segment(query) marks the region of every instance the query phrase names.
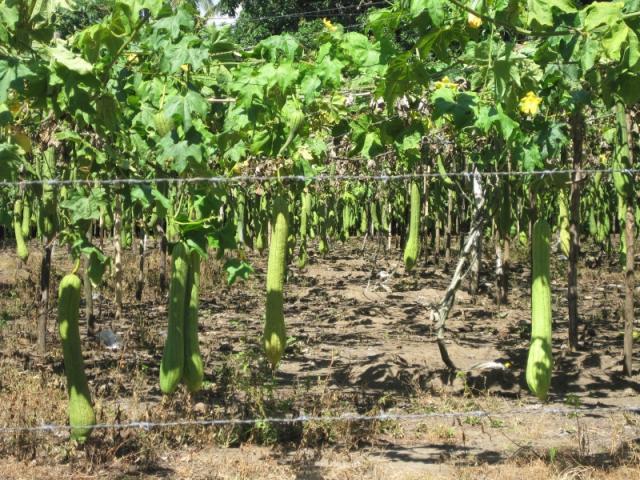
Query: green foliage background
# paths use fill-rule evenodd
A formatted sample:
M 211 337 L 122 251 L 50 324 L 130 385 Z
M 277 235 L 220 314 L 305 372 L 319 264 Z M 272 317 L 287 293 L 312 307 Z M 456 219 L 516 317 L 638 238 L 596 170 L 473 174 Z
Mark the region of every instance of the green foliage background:
M 233 14 L 239 6 L 243 6 L 234 31 L 236 41 L 244 46 L 254 45 L 259 41 L 271 35 L 276 35 L 285 32 L 295 33 L 295 35 L 303 45 L 311 47 L 317 46 L 316 33 L 322 30 L 322 19 L 326 18 L 335 23 L 340 23 L 344 25 L 363 24 L 363 16 L 368 10 L 367 6 L 371 1 L 352 0 L 334 1 L 323 0 L 318 1 L 272 0 L 221 0 L 218 7 L 222 13 Z M 280 15 L 287 17 L 265 19 L 262 17 L 273 17 Z M 297 16 L 288 16 L 304 12 L 308 14 Z M 366 6 L 360 7 L 361 3 Z M 339 12 L 343 9 L 344 13 Z

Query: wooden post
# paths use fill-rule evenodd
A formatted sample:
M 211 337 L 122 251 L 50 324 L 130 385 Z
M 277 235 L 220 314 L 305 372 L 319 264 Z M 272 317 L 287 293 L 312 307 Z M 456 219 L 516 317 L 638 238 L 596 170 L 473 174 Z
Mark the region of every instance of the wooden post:
M 624 371 L 625 375 L 631 376 L 633 372 L 633 366 L 632 362 L 633 354 L 634 299 L 634 246 L 635 238 L 634 229 L 635 225 L 634 198 L 626 198 L 627 203 L 625 223 L 626 251 L 625 286 L 624 317 Z M 629 112 L 625 112 L 625 118 L 626 138 L 628 150 L 628 164 L 633 167 L 634 164 L 633 136 L 632 121 Z
M 584 132 L 584 117 L 580 111 L 576 111 L 571 117 L 571 129 L 573 148 L 571 193 L 570 194 L 570 224 L 569 228 L 570 234 L 570 249 L 569 254 L 567 298 L 568 302 L 569 326 L 569 349 L 574 352 L 578 347 L 578 261 L 580 250 L 580 201 L 582 174 L 581 169 L 582 165 Z

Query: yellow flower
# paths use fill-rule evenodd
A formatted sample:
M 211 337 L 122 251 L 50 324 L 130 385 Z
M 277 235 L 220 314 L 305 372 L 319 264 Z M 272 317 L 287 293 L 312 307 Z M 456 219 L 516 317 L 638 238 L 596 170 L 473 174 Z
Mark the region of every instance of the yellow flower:
M 335 32 L 337 29 L 337 27 L 333 25 L 331 21 L 325 18 L 322 21 L 326 29 L 331 32 Z
M 468 17 L 467 22 L 470 28 L 476 29 L 480 27 L 481 26 L 483 22 L 481 18 L 477 16 L 472 13 L 468 13 Z
M 440 80 L 435 82 L 435 87 L 436 89 L 445 88 L 457 89 L 458 85 L 454 82 L 449 79 L 447 75 Z
M 189 64 L 182 64 L 181 66 L 181 70 L 186 73 L 187 72 L 189 71 Z
M 535 94 L 534 92 L 530 91 L 525 96 L 521 98 L 519 107 L 520 111 L 528 115 L 534 116 L 538 113 L 539 109 L 542 99 Z

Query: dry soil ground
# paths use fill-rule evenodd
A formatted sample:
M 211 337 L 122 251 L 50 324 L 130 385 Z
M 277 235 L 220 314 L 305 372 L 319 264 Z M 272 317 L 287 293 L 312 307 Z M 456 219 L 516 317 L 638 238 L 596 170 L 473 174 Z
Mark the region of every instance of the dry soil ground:
M 524 380 L 529 330 L 529 266 L 516 255 L 511 278 L 510 303 L 498 309 L 494 303 L 490 258 L 485 265 L 481 293 L 474 299 L 462 288 L 448 323 L 449 354 L 462 372 L 454 375 L 444 369 L 433 335 L 428 308 L 440 298 L 451 277 L 443 265 L 423 264 L 411 275 L 404 274 L 397 250 L 384 255 L 374 243 L 339 245 L 325 259 L 312 255 L 310 264 L 302 270 L 292 266 L 288 277 L 285 312 L 290 342 L 281 368 L 272 375 L 260 353 L 265 258 L 250 254 L 257 272 L 247 281 L 227 288 L 219 263 L 212 258 L 204 264 L 200 319 L 200 344 L 206 367 L 205 390 L 192 397 L 181 391 L 171 398 L 162 398 L 157 379 L 166 327 L 166 299 L 158 290 L 157 252 L 151 248 L 147 286 L 141 303 L 132 299 L 136 260 L 131 253 L 127 262 L 127 292 L 124 321 L 114 326 L 110 283 L 95 295 L 100 329 L 113 328 L 120 340 L 120 349 L 109 350 L 83 335 L 83 349 L 99 422 L 194 420 L 390 412 L 423 413 L 484 410 L 492 413 L 487 417 L 428 418 L 409 421 L 332 422 L 320 421 L 289 425 L 200 426 L 96 431 L 86 446 L 72 446 L 64 432 L 5 434 L 0 435 L 0 478 L 64 478 L 323 479 L 526 478 L 640 478 L 640 416 L 630 413 L 601 412 L 549 414 L 540 411 Z M 584 257 L 580 276 L 581 350 L 572 354 L 566 347 L 565 261 L 555 257 L 553 268 L 554 338 L 555 367 L 550 401 L 544 408 L 638 407 L 639 379 L 621 376 L 622 328 L 619 311 L 623 290 L 620 266 L 595 254 Z M 66 393 L 61 351 L 55 328 L 55 304 L 51 310 L 49 354 L 43 358 L 35 354 L 34 341 L 39 255 L 35 243 L 27 266 L 19 265 L 9 246 L 0 252 L 0 427 L 66 423 Z M 55 284 L 71 266 L 66 251 L 57 248 L 54 257 Z M 489 361 L 501 362 L 507 369 L 482 370 L 476 365 Z M 503 414 L 515 410 L 533 413 Z

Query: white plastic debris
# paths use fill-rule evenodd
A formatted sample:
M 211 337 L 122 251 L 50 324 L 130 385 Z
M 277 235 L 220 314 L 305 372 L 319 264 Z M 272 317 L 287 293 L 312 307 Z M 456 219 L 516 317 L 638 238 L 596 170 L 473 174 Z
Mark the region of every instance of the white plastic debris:
M 469 368 L 469 371 L 476 370 L 507 370 L 508 366 L 500 362 L 492 361 L 488 361 L 486 362 L 482 362 L 475 365 Z
M 114 350 L 120 348 L 120 342 L 117 336 L 113 331 L 109 330 L 103 330 L 98 333 L 98 341 L 104 346 L 109 349 Z

